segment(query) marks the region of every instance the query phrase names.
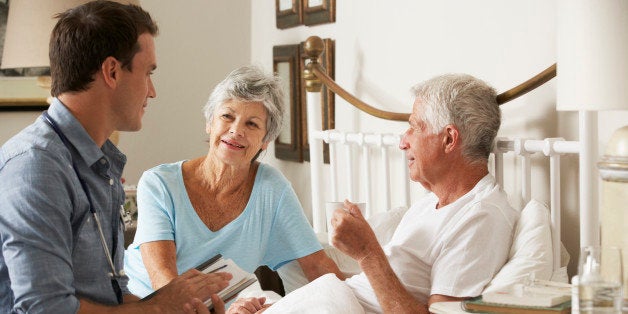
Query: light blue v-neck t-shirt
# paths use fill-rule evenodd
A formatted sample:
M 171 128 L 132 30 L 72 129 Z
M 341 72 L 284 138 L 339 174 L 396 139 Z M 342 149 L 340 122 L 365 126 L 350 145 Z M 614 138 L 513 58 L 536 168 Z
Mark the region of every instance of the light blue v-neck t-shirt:
M 139 247 L 143 243 L 161 240 L 175 240 L 176 247 L 177 269 L 180 274 L 198 265 L 217 254 L 221 254 L 237 263 L 243 269 L 252 273 L 258 266 L 265 265 L 275 270 L 290 261 L 309 255 L 322 249 L 304 213 L 290 182 L 277 170 L 266 164 L 260 164 L 257 171 L 251 195 L 245 209 L 238 217 L 216 232 L 211 231 L 201 220 L 192 206 L 184 186 L 181 168 L 183 161 L 160 165 L 145 172 L 139 181 L 137 193 L 138 215 L 138 226 L 134 241 L 125 252 L 125 271 L 129 278 L 129 290 L 141 298 L 153 292 L 149 277 L 143 263 Z

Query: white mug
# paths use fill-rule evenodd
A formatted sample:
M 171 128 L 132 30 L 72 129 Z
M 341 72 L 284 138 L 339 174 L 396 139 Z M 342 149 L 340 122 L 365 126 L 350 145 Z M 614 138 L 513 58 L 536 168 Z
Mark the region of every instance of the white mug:
M 348 210 L 344 208 L 344 202 L 326 202 L 325 206 L 326 214 L 327 230 L 328 242 L 331 246 L 331 240 L 334 233 L 333 227 L 331 224 L 331 220 L 333 216 L 333 212 L 337 209 L 341 209 Z M 366 203 L 362 202 L 356 202 L 355 205 L 359 208 L 360 212 L 364 215 L 366 207 Z

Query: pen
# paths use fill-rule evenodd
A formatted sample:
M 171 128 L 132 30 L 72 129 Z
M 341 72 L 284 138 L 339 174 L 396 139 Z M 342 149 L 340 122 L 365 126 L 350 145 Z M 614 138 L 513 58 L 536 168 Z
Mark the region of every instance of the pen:
M 229 265 L 223 265 L 219 267 L 210 271 L 209 273 L 213 273 L 217 271 L 227 267 Z

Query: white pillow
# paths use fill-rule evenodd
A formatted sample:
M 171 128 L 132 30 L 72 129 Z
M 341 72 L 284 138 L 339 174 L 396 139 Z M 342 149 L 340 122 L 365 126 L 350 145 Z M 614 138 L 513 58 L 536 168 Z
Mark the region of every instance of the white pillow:
M 389 211 L 374 214 L 370 217 L 367 220 L 369 224 L 373 230 L 381 246 L 386 245 L 390 240 L 401 220 L 409 208 L 401 206 L 396 208 L 388 210 Z
M 550 280 L 553 272 L 553 259 L 551 233 L 551 223 L 549 215 L 549 211 L 545 204 L 533 199 L 525 206 L 517 223 L 508 261 L 495 276 L 483 292 L 488 292 L 500 290 L 515 283 L 520 283 L 534 271 L 535 279 Z

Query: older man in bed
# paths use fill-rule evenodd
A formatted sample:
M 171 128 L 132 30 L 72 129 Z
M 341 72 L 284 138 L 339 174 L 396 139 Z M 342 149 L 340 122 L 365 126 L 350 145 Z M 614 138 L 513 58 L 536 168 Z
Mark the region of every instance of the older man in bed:
M 408 129 L 401 140 L 400 148 L 406 152 L 411 180 L 420 182 L 430 193 L 411 206 L 399 224 L 390 242 L 383 247 L 379 244 L 373 231 L 356 206 L 346 200 L 345 210 L 339 209 L 335 211 L 331 222 L 336 231 L 331 244 L 358 262 L 362 272 L 345 281 L 365 311 L 379 313 L 427 313 L 429 304 L 434 302 L 459 300 L 480 295 L 483 289 L 506 262 L 518 213 L 508 204 L 506 196 L 489 173 L 487 163 L 501 120 L 495 90 L 484 82 L 471 76 L 458 74 L 440 76 L 419 84 L 412 89 L 415 99 Z M 288 296 L 269 309 L 270 313 L 283 302 L 288 301 Z M 345 287 L 336 282 L 336 289 L 338 296 Z M 230 313 L 239 312 L 232 307 Z M 337 280 L 326 275 L 329 280 Z M 328 287 L 334 287 L 333 281 Z
M 412 89 L 415 99 L 408 129 L 401 140 L 400 149 L 405 150 L 411 179 L 432 192 L 412 205 L 403 218 L 389 243 L 382 248 L 377 241 L 373 232 L 355 205 L 345 202 L 348 211 L 337 210 L 331 220 L 337 231 L 331 244 L 358 261 L 363 272 L 346 281 L 366 311 L 393 313 L 427 313 L 428 305 L 434 302 L 458 300 L 480 295 L 483 289 L 506 262 L 518 213 L 507 203 L 507 197 L 489 173 L 487 163 L 501 120 L 495 90 L 484 82 L 468 75 L 443 75 L 419 84 Z

